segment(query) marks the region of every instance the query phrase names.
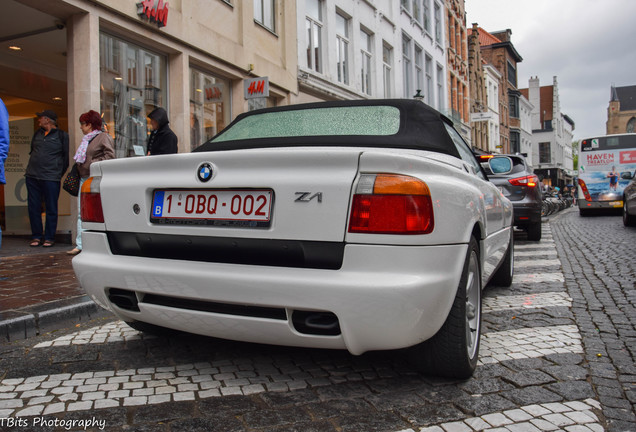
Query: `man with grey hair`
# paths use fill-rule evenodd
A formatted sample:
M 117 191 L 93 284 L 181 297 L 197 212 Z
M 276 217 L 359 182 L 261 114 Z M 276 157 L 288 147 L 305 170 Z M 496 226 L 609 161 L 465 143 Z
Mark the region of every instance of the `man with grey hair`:
M 69 165 L 69 138 L 67 132 L 57 129 L 57 114 L 51 110 L 46 110 L 37 113 L 39 128 L 32 137 L 30 156 L 25 175 L 28 195 L 28 210 L 32 234 L 30 246 L 34 247 L 38 246 L 49 247 L 54 246 L 57 227 L 58 211 L 58 201 L 61 185 L 61 180 Z M 47 218 L 43 230 L 41 215 L 43 201 Z

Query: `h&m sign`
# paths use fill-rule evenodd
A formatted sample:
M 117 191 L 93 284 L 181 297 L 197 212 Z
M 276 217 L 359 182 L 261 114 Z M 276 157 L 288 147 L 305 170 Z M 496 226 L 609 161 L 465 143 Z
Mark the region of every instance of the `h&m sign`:
M 168 3 L 160 0 L 155 4 L 156 0 L 143 0 L 137 4 L 137 13 L 140 18 L 149 20 L 149 22 L 156 23 L 159 28 L 166 26 L 168 15 Z
M 207 102 L 223 102 L 223 97 L 224 85 L 221 83 L 217 83 L 210 86 L 206 86 L 204 90 L 205 100 Z
M 268 77 L 258 77 L 244 80 L 244 95 L 245 99 L 252 99 L 256 98 L 269 97 L 269 82 Z

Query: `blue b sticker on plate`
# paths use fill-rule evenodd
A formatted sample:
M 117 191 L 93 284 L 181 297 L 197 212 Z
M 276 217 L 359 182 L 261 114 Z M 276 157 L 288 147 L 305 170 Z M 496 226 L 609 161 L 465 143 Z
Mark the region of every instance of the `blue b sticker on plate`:
M 161 217 L 162 216 L 162 212 L 165 192 L 163 191 L 158 191 L 154 193 L 153 208 L 153 216 L 157 217 Z

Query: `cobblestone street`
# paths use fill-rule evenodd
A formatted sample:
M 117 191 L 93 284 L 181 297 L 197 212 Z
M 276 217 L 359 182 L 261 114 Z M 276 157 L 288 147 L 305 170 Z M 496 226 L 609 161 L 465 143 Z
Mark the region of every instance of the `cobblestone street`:
M 254 345 L 173 333 L 155 336 L 140 333 L 109 317 L 0 347 L 0 419 L 24 419 L 27 423 L 8 430 L 82 430 L 90 419 L 104 422 L 105 430 L 214 431 L 352 431 L 419 432 L 428 431 L 635 431 L 636 375 L 634 364 L 636 345 L 635 277 L 636 273 L 636 229 L 624 229 L 618 217 L 581 218 L 575 208 L 553 218 L 545 225 L 541 243 L 529 242 L 519 235 L 515 247 L 515 275 L 512 288 L 487 287 L 484 298 L 483 335 L 478 369 L 472 379 L 460 382 L 418 375 L 397 352 L 375 352 L 356 357 L 344 352 Z
M 552 225 L 559 255 L 563 268 L 568 295 L 572 298 L 572 310 L 581 334 L 592 385 L 603 407 L 603 412 L 612 430 L 636 430 L 634 406 L 636 399 L 636 230 L 624 227 L 618 217 L 597 217 L 583 218 L 574 213 L 570 213 Z

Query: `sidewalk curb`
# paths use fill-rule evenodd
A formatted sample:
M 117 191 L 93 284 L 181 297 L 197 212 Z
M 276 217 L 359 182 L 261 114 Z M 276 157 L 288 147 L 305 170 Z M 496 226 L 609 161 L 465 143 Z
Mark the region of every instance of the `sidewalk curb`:
M 58 329 L 64 324 L 72 324 L 110 315 L 111 313 L 98 306 L 87 295 L 56 301 L 19 310 L 14 311 L 8 315 L 14 315 L 0 320 L 0 344 L 17 340 L 25 339 Z

